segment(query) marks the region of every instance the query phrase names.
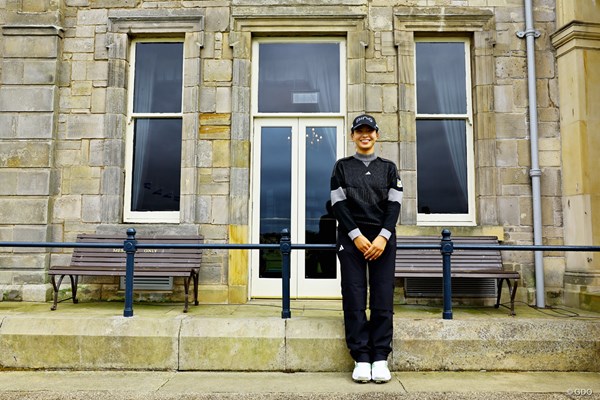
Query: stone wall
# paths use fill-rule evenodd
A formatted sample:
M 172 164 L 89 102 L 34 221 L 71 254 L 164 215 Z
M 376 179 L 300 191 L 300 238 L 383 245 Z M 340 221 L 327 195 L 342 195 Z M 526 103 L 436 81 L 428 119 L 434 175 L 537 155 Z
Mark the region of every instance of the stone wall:
M 82 232 L 124 232 L 129 225 L 123 223 L 123 200 L 128 60 L 129 40 L 137 35 L 176 34 L 185 39 L 184 141 L 182 162 L 181 225 L 135 225 L 139 232 L 201 233 L 209 243 L 246 243 L 249 239 L 249 217 L 251 144 L 251 38 L 276 33 L 283 35 L 340 35 L 347 38 L 347 118 L 366 111 L 376 116 L 382 128 L 380 154 L 398 162 L 406 190 L 399 234 L 438 234 L 444 226 L 416 227 L 416 180 L 414 79 L 412 71 L 414 37 L 419 34 L 466 35 L 472 39 L 477 227 L 448 227 L 456 234 L 496 234 L 507 243 L 532 244 L 532 213 L 525 42 L 515 34 L 524 28 L 523 0 L 321 0 L 301 1 L 278 0 L 186 1 L 47 0 L 39 1 L 0 0 L 1 41 L 0 138 L 2 142 L 0 153 L 0 237 L 4 240 L 38 240 L 71 241 Z M 563 215 L 558 85 L 555 54 L 549 38 L 556 29 L 555 0 L 535 1 L 536 28 L 542 34 L 536 41 L 537 79 L 544 244 L 563 244 Z M 207 251 L 201 274 L 201 301 L 233 304 L 246 301 L 248 294 L 248 253 Z M 68 252 L 14 250 L 0 255 L 0 282 L 5 298 L 33 299 L 25 294 L 34 287 L 45 288 L 35 299 L 46 296 L 45 273 L 48 263 L 68 263 Z M 546 253 L 545 262 L 547 293 L 551 302 L 561 302 L 565 261 L 563 253 Z M 534 301 L 533 256 L 528 253 L 504 253 L 507 266 L 521 271 L 525 288 L 518 291 L 522 301 Z M 112 298 L 119 295 L 115 281 L 89 280 L 91 297 Z
M 597 111 L 600 107 L 600 96 L 595 88 L 599 87 L 600 81 L 596 72 L 600 67 L 600 5 L 592 2 L 576 0 L 572 2 L 557 1 L 558 29 L 552 36 L 553 43 L 557 50 L 557 59 L 561 105 L 561 154 L 564 180 L 562 197 L 564 210 L 563 217 L 565 229 L 565 244 L 596 245 L 600 242 L 599 220 L 600 216 L 600 176 L 594 172 L 600 155 L 599 150 L 598 132 L 600 128 L 600 117 Z M 566 304 L 587 309 L 600 310 L 600 256 L 596 253 L 572 252 L 566 254 L 566 271 L 564 279 Z
M 0 22 L 3 26 L 1 42 L 0 117 L 0 200 L 0 240 L 11 241 L 48 241 L 52 235 L 51 216 L 53 212 L 52 196 L 56 193 L 55 183 L 57 178 L 54 162 L 55 137 L 58 114 L 60 59 L 64 31 L 60 26 L 61 11 L 55 2 L 20 2 L 8 1 L 0 12 Z M 15 248 L 0 252 L 0 292 L 2 299 L 39 301 L 47 299 L 46 270 L 50 257 L 47 251 Z

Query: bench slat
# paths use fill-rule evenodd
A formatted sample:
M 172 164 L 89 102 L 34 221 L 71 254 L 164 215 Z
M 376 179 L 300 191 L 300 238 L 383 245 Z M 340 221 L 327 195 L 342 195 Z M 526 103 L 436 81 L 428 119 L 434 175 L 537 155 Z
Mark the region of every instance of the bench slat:
M 443 264 L 442 257 L 439 249 L 405 249 L 399 248 L 396 253 L 396 274 L 401 274 L 409 267 L 427 270 L 432 268 L 435 269 L 442 268 Z M 452 254 L 451 262 L 453 268 L 470 268 L 474 269 L 489 268 L 502 269 L 502 258 L 499 250 L 455 250 Z M 482 236 L 478 237 L 454 237 L 452 239 L 455 244 L 479 244 L 498 245 L 498 238 L 491 236 Z M 397 244 L 441 244 L 441 238 L 429 236 L 416 236 L 414 237 L 397 237 Z
M 79 270 L 66 270 L 60 271 L 60 275 L 94 276 L 126 276 L 126 271 L 119 269 L 101 269 L 89 270 L 81 269 Z M 181 270 L 176 270 L 168 271 L 160 270 L 154 271 L 144 270 L 142 271 L 136 271 L 136 276 L 158 276 L 162 277 L 167 276 L 187 277 L 191 275 L 190 270 L 183 271 Z
M 518 273 L 510 271 L 499 271 L 495 270 L 487 271 L 483 270 L 477 271 L 472 270 L 468 271 L 452 271 L 451 274 L 452 277 L 459 277 L 482 278 L 504 278 L 517 279 L 521 276 Z M 415 270 L 406 270 L 402 272 L 402 277 L 442 277 L 443 273 L 441 271 L 429 270 L 431 271 Z
M 160 265 L 165 264 L 187 262 L 196 262 L 201 259 L 201 255 L 196 255 L 171 257 L 164 255 L 161 257 L 150 257 L 152 256 L 140 257 L 136 252 L 135 259 L 135 263 L 150 262 L 155 263 Z M 125 262 L 126 258 L 125 256 L 104 256 L 103 254 L 93 253 L 88 253 L 89 255 L 76 254 L 73 256 L 72 263 L 80 261 L 87 262 L 94 259 L 109 262 Z
M 135 255 L 139 254 L 140 256 L 149 255 L 159 255 L 165 253 L 174 254 L 172 255 L 181 254 L 201 254 L 201 249 L 196 250 L 194 249 L 168 248 L 170 249 L 163 248 L 157 249 L 144 249 L 138 248 Z M 82 254 L 95 253 L 109 254 L 113 253 L 116 255 L 123 254 L 127 253 L 121 249 L 123 248 L 116 249 L 112 248 L 76 248 L 75 251 Z
M 86 262 L 74 262 L 70 264 L 69 268 L 79 268 L 89 266 L 93 268 L 101 266 L 108 266 L 116 268 L 120 268 L 124 269 L 126 266 L 126 262 L 105 262 L 102 260 L 90 260 Z M 148 262 L 150 263 L 134 263 L 134 269 L 137 270 L 144 267 L 165 268 L 177 267 L 186 268 L 192 268 L 197 267 L 197 263 L 182 263 L 160 264 L 154 263 Z M 64 268 L 60 267 L 53 266 L 49 271 L 53 271 L 57 268 Z

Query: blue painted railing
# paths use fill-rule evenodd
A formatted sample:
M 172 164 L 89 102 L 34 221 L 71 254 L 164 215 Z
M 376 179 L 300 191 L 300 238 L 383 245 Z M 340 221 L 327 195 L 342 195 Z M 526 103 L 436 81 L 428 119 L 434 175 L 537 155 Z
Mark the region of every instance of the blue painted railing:
M 335 251 L 335 244 L 292 244 L 288 229 L 282 230 L 280 244 L 211 244 L 207 243 L 195 244 L 154 244 L 138 243 L 135 238 L 136 230 L 130 227 L 127 231 L 127 239 L 120 243 L 28 242 L 0 242 L 0 247 L 63 248 L 107 248 L 122 249 L 126 254 L 126 267 L 124 317 L 133 317 L 133 284 L 135 255 L 138 249 L 191 249 L 244 250 L 279 249 L 282 256 L 282 319 L 291 318 L 290 295 L 290 258 L 292 250 L 320 250 Z M 398 244 L 396 249 L 439 249 L 443 260 L 443 319 L 452 319 L 451 257 L 454 250 L 498 250 L 529 251 L 600 252 L 600 246 L 546 245 L 500 245 L 456 244 L 452 242 L 450 230 L 444 229 L 439 245 L 427 244 Z

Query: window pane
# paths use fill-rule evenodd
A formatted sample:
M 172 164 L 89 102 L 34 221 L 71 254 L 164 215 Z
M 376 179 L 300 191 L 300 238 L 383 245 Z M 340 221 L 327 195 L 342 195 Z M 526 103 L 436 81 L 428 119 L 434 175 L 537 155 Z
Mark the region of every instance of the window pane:
M 336 220 L 332 213 L 330 197 L 330 177 L 336 158 L 336 128 L 318 127 L 307 127 L 305 135 L 306 145 L 306 208 L 305 212 L 306 218 L 306 243 L 314 243 L 323 244 L 336 242 Z M 332 251 L 306 250 L 305 277 L 313 279 L 336 279 L 336 253 Z
M 463 42 L 416 42 L 417 104 L 417 114 L 463 114 L 467 113 L 466 93 L 465 46 Z
M 289 230 L 291 225 L 291 127 L 263 127 L 261 133 L 261 162 L 260 181 L 261 185 L 260 206 L 260 243 L 279 243 L 281 236 L 281 231 L 285 228 Z M 265 278 L 281 278 L 281 251 L 277 250 L 260 250 L 259 276 Z
M 468 213 L 466 130 L 466 124 L 464 120 L 417 120 L 417 160 L 418 212 L 426 214 L 434 213 L 453 214 L 461 214 Z
M 182 119 L 136 119 L 134 130 L 134 146 L 132 196 L 131 211 L 179 211 L 181 164 L 181 145 Z
M 261 43 L 260 48 L 258 98 L 258 112 L 340 112 L 340 56 L 339 43 Z
M 181 112 L 182 94 L 183 50 L 183 43 L 136 43 L 134 101 L 133 111 L 137 113 L 176 113 Z

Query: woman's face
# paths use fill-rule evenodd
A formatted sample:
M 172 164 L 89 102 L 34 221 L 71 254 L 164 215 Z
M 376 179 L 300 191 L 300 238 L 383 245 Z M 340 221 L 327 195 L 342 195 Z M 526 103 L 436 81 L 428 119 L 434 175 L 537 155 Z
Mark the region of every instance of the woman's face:
M 366 125 L 362 125 L 352 132 L 351 139 L 355 143 L 358 153 L 363 154 L 372 154 L 375 150 L 375 143 L 379 137 L 379 133 L 374 129 Z

